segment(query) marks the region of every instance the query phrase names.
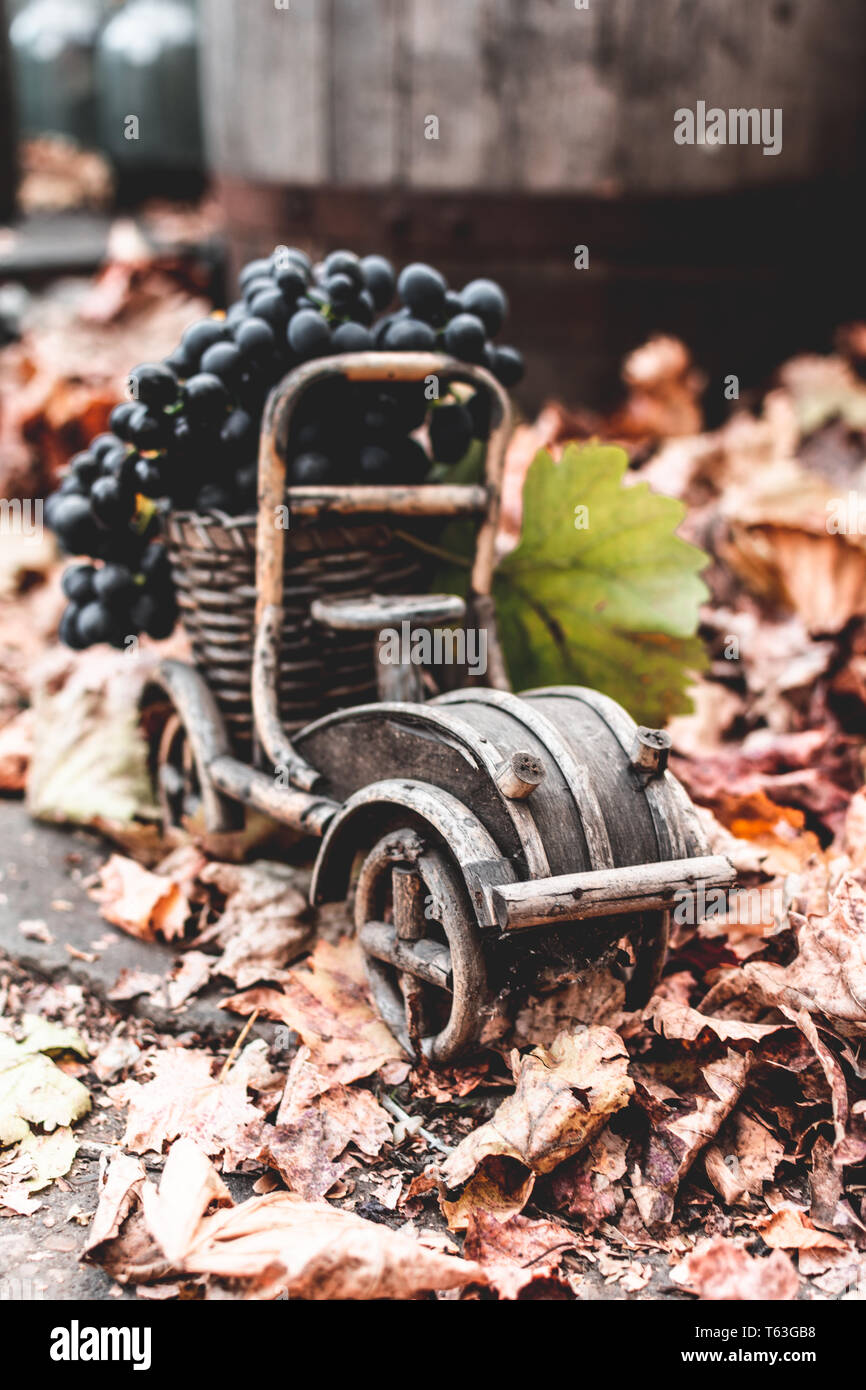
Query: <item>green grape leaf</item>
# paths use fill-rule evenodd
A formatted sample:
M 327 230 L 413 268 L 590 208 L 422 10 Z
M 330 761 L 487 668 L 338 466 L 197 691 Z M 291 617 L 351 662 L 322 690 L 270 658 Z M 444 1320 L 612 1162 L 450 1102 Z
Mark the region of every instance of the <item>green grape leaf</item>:
M 706 666 L 705 650 L 696 635 L 700 605 L 708 593 L 698 574 L 709 561 L 704 552 L 673 534 L 686 512 L 682 502 L 651 491 L 647 484 L 623 485 L 628 456 L 618 446 L 569 444 L 559 462 L 541 450 L 531 465 L 524 484 L 522 533 L 518 545 L 499 563 L 494 582 L 500 633 L 514 689 L 554 684 L 582 684 L 595 687 L 622 703 L 638 721 L 655 725 L 692 708 L 685 690 L 694 672 Z

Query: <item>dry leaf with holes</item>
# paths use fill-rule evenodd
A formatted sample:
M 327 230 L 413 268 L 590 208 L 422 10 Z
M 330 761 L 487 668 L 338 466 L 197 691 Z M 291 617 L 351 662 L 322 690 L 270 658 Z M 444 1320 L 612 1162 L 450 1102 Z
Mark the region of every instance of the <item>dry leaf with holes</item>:
M 773 1181 L 776 1169 L 784 1156 L 785 1146 L 766 1126 L 742 1111 L 737 1111 L 720 1131 L 718 1144 L 709 1146 L 704 1156 L 705 1169 L 708 1177 L 725 1202 L 732 1203 L 745 1194 L 761 1197 L 765 1184 Z
M 489 1156 L 484 1158 L 456 1198 L 452 1199 L 440 1190 L 440 1206 L 451 1230 L 466 1230 L 472 1216 L 485 1212 L 498 1220 L 506 1220 L 522 1211 L 531 1196 L 536 1180 L 534 1174 L 512 1159 Z
M 843 1037 L 866 1038 L 866 891 L 853 876 L 845 875 L 831 895 L 828 913 L 824 916 L 790 916 L 797 935 L 798 955 L 788 966 L 765 962 L 751 962 L 744 967 L 744 975 L 749 986 L 757 987 L 768 1006 L 785 1006 L 796 1013 L 823 1014 Z
M 636 1069 L 636 1101 L 646 1112 L 648 1123 L 644 1152 L 632 1175 L 632 1192 L 643 1222 L 648 1226 L 672 1219 L 676 1194 L 682 1180 L 701 1151 L 715 1136 L 723 1122 L 740 1099 L 751 1064 L 751 1054 L 745 1057 L 729 1048 L 724 1056 L 701 1067 L 692 1088 L 679 1093 L 641 1068 Z
M 264 1144 L 259 1157 L 277 1169 L 290 1189 L 309 1199 L 322 1198 L 357 1160 L 347 1153 L 350 1145 L 369 1157 L 376 1157 L 391 1137 L 391 1126 L 388 1115 L 370 1091 L 333 1082 L 321 1074 L 310 1060 L 309 1048 L 302 1047 L 293 1061 L 275 1124 L 264 1128 Z
M 764 1038 L 778 1031 L 780 1024 L 749 1023 L 735 1019 L 710 1017 L 687 1005 L 674 1002 L 655 995 L 644 1012 L 644 1017 L 653 1024 L 657 1032 L 669 1039 L 693 1043 L 715 1039 L 733 1044 L 742 1043 L 755 1045 Z

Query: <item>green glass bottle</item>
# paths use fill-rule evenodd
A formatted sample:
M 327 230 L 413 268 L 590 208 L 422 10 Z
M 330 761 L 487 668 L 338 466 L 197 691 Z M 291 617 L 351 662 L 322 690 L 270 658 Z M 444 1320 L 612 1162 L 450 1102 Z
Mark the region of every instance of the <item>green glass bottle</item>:
M 98 141 L 97 103 L 94 74 L 96 45 L 105 7 L 101 0 L 32 0 L 20 8 L 12 20 L 9 31 L 18 122 L 21 135 L 29 137 L 51 132 L 71 137 L 92 148 Z
M 165 189 L 175 180 L 200 173 L 203 164 L 198 69 L 196 0 L 129 0 L 104 27 L 97 49 L 97 78 L 99 94 L 101 142 L 115 164 L 122 182 L 136 183 L 140 192 Z

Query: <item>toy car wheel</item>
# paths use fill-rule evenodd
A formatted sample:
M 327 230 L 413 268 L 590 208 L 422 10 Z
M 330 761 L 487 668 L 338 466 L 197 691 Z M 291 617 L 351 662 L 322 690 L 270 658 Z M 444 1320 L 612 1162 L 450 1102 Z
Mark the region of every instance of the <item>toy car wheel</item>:
M 160 738 L 157 756 L 156 789 L 162 817 L 163 829 L 185 829 L 201 810 L 201 793 L 194 756 L 183 724 L 178 714 L 173 712 L 166 722 Z
M 483 1021 L 482 1012 L 487 996 L 486 972 L 479 930 L 461 877 L 442 850 L 422 841 L 414 830 L 400 830 L 386 835 L 368 852 L 358 879 L 355 902 L 355 921 L 364 954 L 370 986 L 379 1015 L 410 1055 L 424 1055 L 433 1063 L 446 1064 L 476 1039 Z
M 209 776 L 209 767 L 214 759 L 228 750 L 228 742 L 213 698 L 196 670 L 182 662 L 166 661 L 157 671 L 142 695 L 140 715 L 150 749 L 151 769 L 156 799 L 160 807 L 163 833 L 178 830 L 214 835 L 235 831 L 243 825 L 243 809 L 217 788 Z

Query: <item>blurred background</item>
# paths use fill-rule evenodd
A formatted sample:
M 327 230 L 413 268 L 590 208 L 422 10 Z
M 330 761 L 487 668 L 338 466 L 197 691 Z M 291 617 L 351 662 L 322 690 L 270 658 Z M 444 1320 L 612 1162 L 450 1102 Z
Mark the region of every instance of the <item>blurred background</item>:
M 171 346 L 194 298 L 225 306 L 239 264 L 283 241 L 315 252 L 340 246 L 435 262 L 456 285 L 482 273 L 501 280 L 512 300 L 511 336 L 528 357 L 520 404 L 531 413 L 549 398 L 601 411 L 616 403 L 623 355 L 655 332 L 680 337 L 702 371 L 709 424 L 725 409 L 720 380 L 736 372 L 742 390 L 763 385 L 776 364 L 798 351 L 830 349 L 835 328 L 864 314 L 859 203 L 866 146 L 866 8 L 860 0 L 622 0 L 206 0 L 0 0 L 0 338 L 15 342 L 36 321 L 80 330 L 77 373 L 108 394 L 130 362 Z M 771 158 L 758 146 L 676 145 L 673 112 L 697 103 L 783 109 L 783 148 Z

